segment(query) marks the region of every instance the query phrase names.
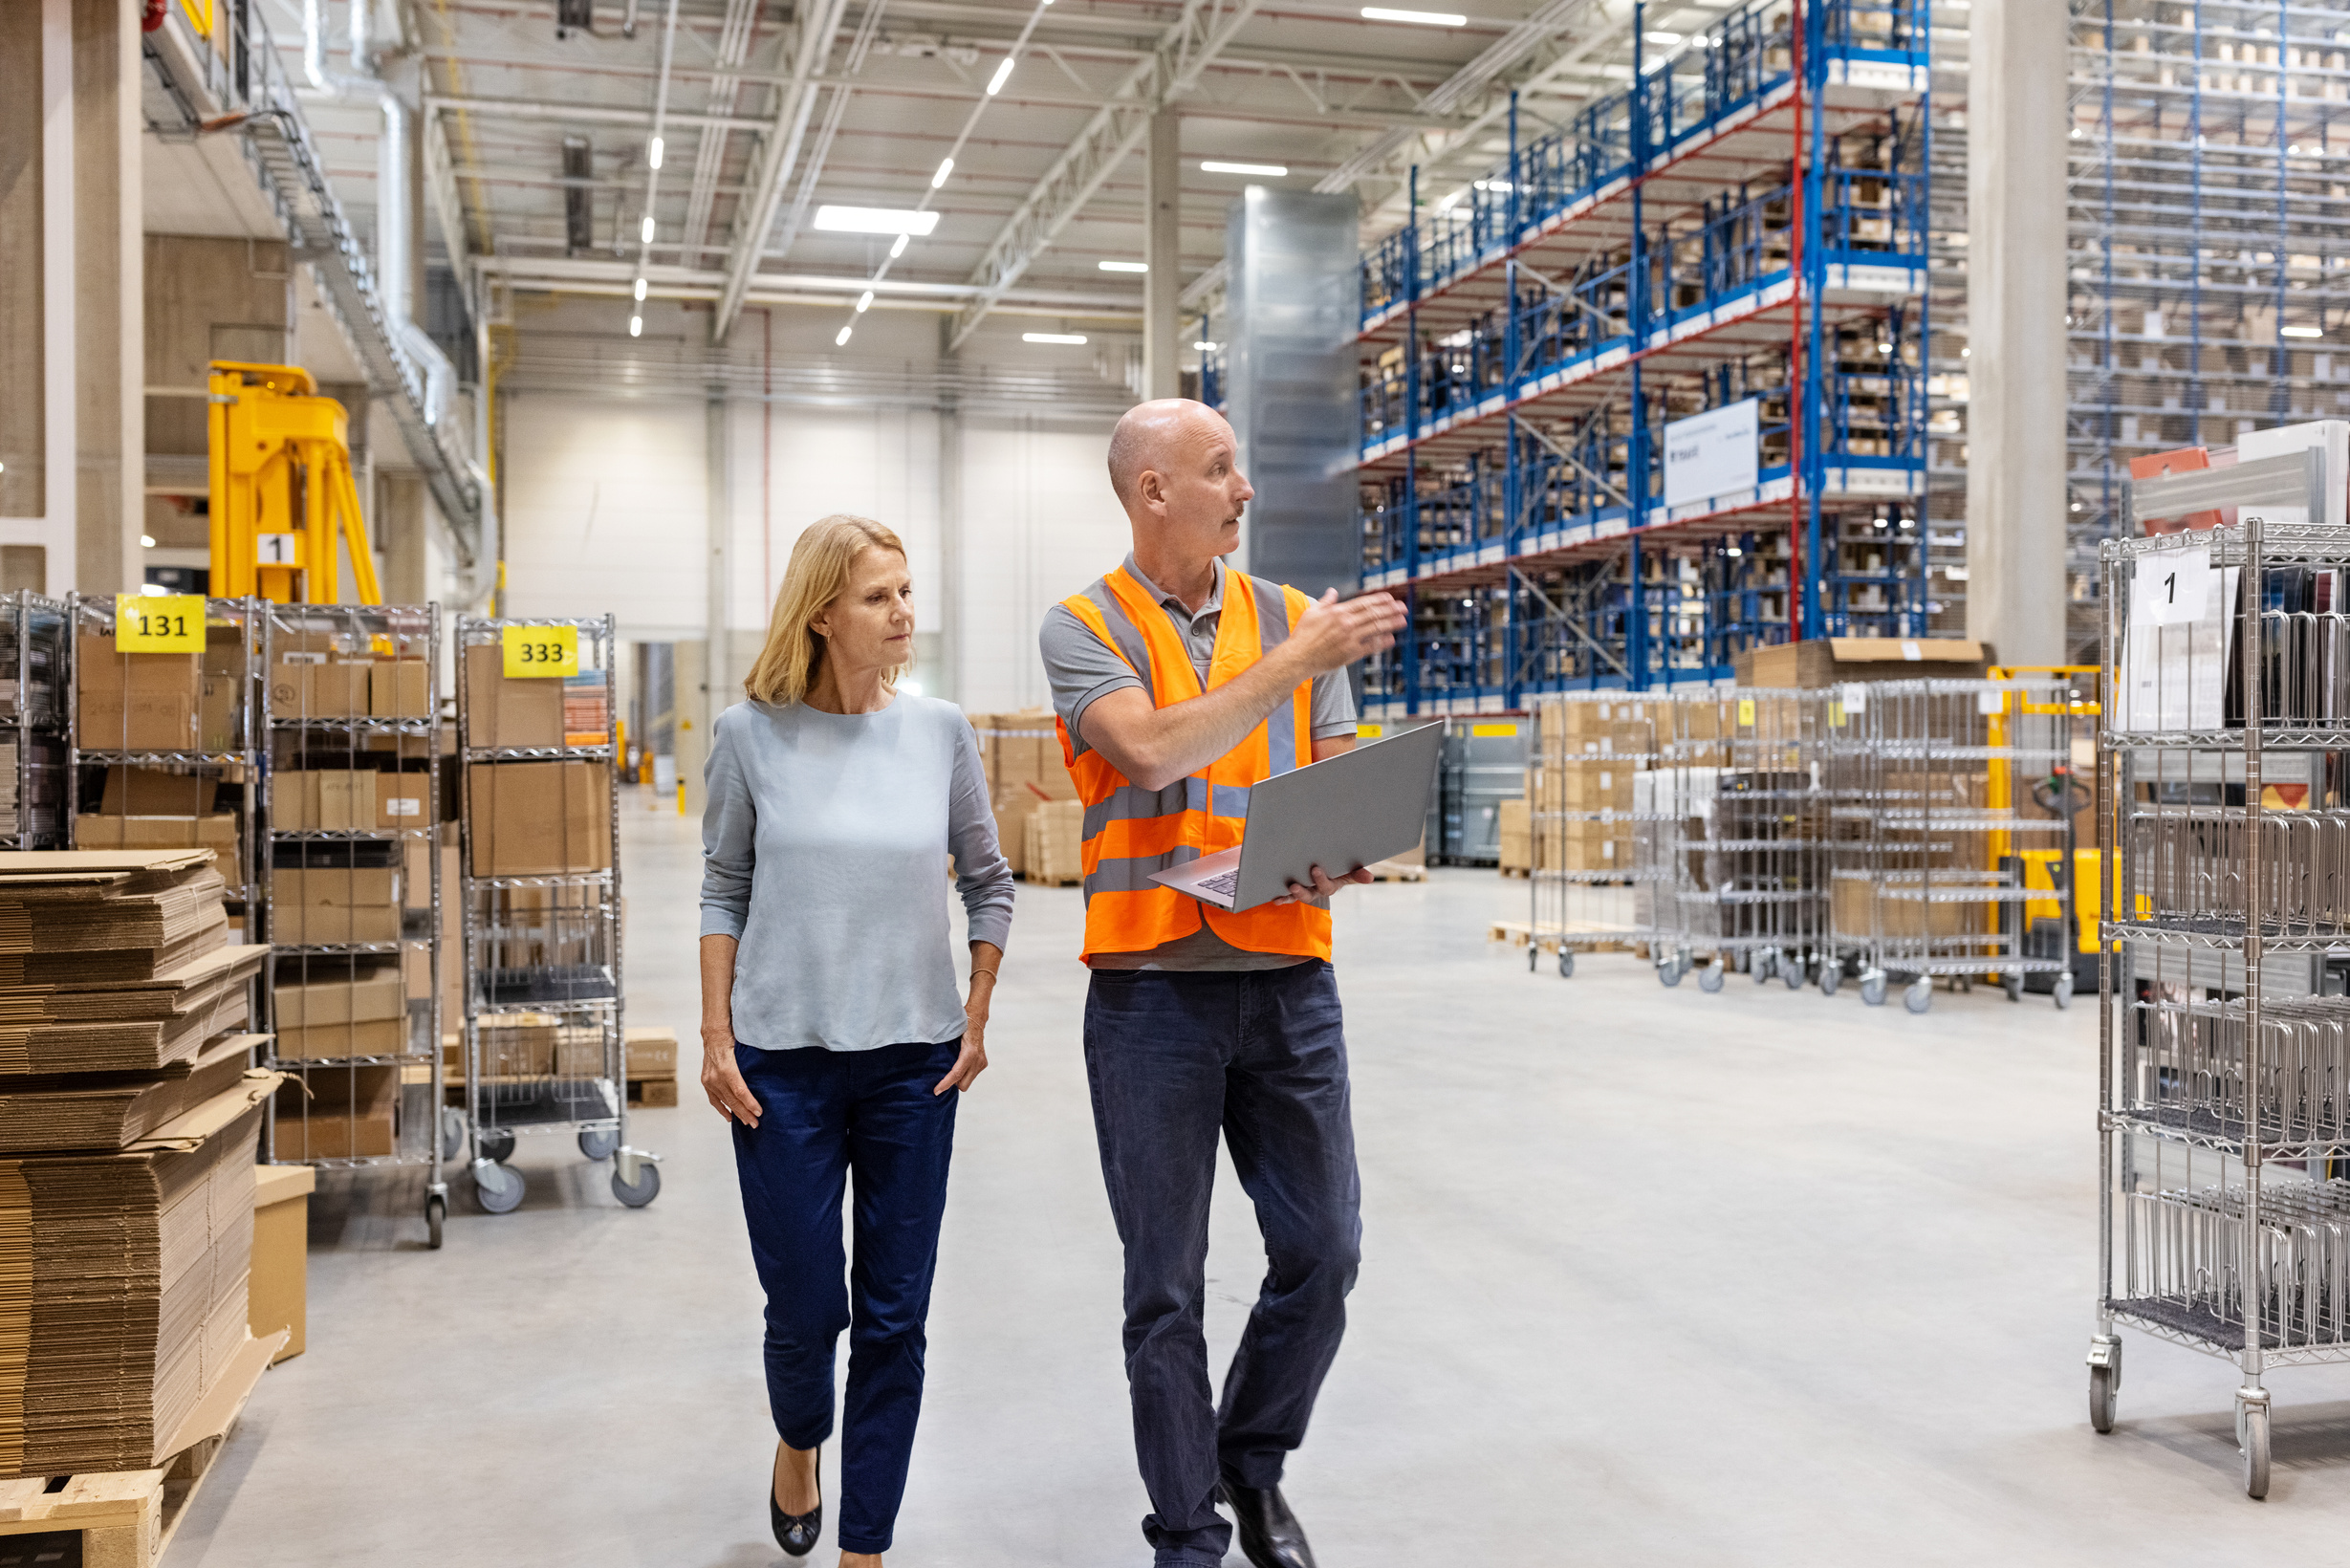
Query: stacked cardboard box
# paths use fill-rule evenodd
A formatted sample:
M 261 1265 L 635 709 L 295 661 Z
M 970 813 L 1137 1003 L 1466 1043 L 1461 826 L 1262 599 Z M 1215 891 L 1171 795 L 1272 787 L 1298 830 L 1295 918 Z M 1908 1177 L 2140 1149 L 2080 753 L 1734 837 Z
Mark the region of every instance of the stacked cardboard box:
M 664 1027 L 629 1027 L 625 1033 L 626 1072 L 632 1101 L 648 1108 L 674 1106 L 678 1103 L 679 1043 L 675 1030 Z
M 1564 817 L 1541 824 L 1545 841 L 1529 849 L 1542 866 L 1580 872 L 1627 872 L 1631 866 L 1634 824 L 1631 815 L 1634 773 L 1654 766 L 1676 736 L 1669 705 L 1629 698 L 1544 705 L 1530 771 L 1556 772 L 1557 779 L 1529 778 L 1529 798 L 1556 798 Z
M 196 847 L 210 851 L 219 874 L 232 888 L 241 882 L 242 850 L 237 814 L 221 808 L 221 777 L 214 772 L 110 766 L 98 812 L 78 815 L 73 823 L 76 848 L 96 851 Z
M 601 746 L 611 740 L 611 711 L 605 672 L 596 669 L 566 677 L 561 684 L 563 705 L 562 719 L 565 744 L 576 746 Z
M 600 760 L 567 759 L 469 764 L 468 772 L 471 817 L 471 876 L 484 877 L 559 875 L 605 870 L 610 867 L 611 795 L 609 764 Z
M 517 748 L 555 748 L 564 744 L 565 681 L 547 678 L 506 678 L 502 648 L 495 643 L 466 646 L 464 671 L 469 744 L 476 747 Z
M 1499 803 L 1499 867 L 1505 874 L 1530 872 L 1533 867 L 1533 826 L 1531 801 L 1522 798 L 1515 800 L 1504 800 Z
M 1076 788 L 1063 760 L 1059 736 L 1052 711 L 1042 708 L 1011 712 L 969 715 L 975 730 L 997 825 L 998 843 L 1016 874 L 1034 875 L 1026 857 L 1028 817 L 1044 802 L 1076 800 Z
M 1739 686 L 1814 689 L 1843 683 L 1924 679 L 1981 679 L 1993 660 L 1990 645 L 1977 640 L 1831 638 L 1756 647 L 1736 655 L 1733 667 Z
M 1081 802 L 1073 800 L 1038 801 L 1023 819 L 1023 861 L 1028 879 L 1034 882 L 1056 885 L 1083 881 L 1082 836 L 1084 808 Z
M 251 1072 L 246 988 L 265 955 L 227 945 L 222 882 L 202 851 L 10 855 L 0 866 L 0 1277 L 21 1282 L 0 1293 L 0 1476 L 150 1468 L 169 1456 L 207 1393 L 260 1366 L 247 1337 L 247 1296 L 256 1140 L 274 1075 Z
M 281 718 L 424 718 L 429 716 L 429 670 L 422 659 L 379 657 L 365 648 L 346 647 L 342 639 L 326 632 L 279 633 L 277 661 L 270 670 L 270 701 L 272 713 Z

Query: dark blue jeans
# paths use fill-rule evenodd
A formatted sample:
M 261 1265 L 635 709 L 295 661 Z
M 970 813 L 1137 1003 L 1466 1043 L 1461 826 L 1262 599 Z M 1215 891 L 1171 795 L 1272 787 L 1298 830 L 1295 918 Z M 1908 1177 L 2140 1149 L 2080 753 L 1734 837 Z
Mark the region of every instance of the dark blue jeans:
M 782 1442 L 800 1450 L 819 1445 L 834 1428 L 835 1341 L 844 1328 L 851 1332 L 837 1520 L 840 1551 L 878 1554 L 888 1550 L 905 1481 L 924 1384 L 927 1318 L 959 1092 L 930 1093 L 957 1059 L 960 1042 L 902 1044 L 854 1053 L 809 1048 L 771 1052 L 737 1044 L 737 1065 L 763 1113 L 755 1130 L 735 1123 L 733 1139 L 753 1258 L 766 1295 L 765 1366 L 772 1417 Z M 843 1257 L 841 1220 L 844 1184 L 855 1173 L 854 1266 Z
M 1124 1252 L 1124 1344 L 1140 1468 L 1153 1509 L 1142 1524 L 1159 1564 L 1221 1564 L 1231 1531 L 1213 1507 L 1220 1477 L 1255 1489 L 1278 1484 L 1285 1456 L 1300 1445 L 1320 1385 L 1336 1355 L 1360 1258 L 1360 1199 L 1339 1000 L 1330 964 L 1313 961 L 1278 969 L 1239 972 L 1094 971 L 1084 1019 L 1085 1055 L 1106 1188 Z M 1210 1396 L 1203 1327 L 1204 1273 L 1219 1131 L 1256 1212 L 1270 1266 L 1216 1405 Z

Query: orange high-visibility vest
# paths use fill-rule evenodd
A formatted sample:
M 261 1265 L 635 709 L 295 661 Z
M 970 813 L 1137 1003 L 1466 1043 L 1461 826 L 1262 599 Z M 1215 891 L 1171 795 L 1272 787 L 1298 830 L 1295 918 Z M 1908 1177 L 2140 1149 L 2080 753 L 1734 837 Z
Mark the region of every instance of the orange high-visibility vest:
M 1152 874 L 1240 843 L 1252 785 L 1312 762 L 1311 683 L 1298 686 L 1239 746 L 1200 772 L 1156 792 L 1138 788 L 1096 750 L 1077 754 L 1065 722 L 1055 720 L 1065 759 L 1085 808 L 1082 859 L 1086 913 L 1083 954 L 1145 951 L 1200 930 L 1203 918 L 1222 940 L 1244 950 L 1328 959 L 1332 952 L 1330 912 L 1307 904 L 1268 904 L 1235 914 L 1215 908 L 1151 881 Z M 1205 694 L 1185 642 L 1152 594 L 1121 566 L 1062 603 L 1136 672 L 1157 708 Z M 1226 570 L 1223 603 L 1207 686 L 1225 686 L 1280 644 L 1311 600 L 1298 590 Z

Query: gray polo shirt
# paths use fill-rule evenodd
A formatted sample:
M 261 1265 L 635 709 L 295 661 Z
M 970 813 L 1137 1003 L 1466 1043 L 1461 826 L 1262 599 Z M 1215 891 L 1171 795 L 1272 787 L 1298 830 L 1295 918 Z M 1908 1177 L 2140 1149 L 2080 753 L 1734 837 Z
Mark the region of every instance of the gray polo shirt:
M 1147 689 L 1137 673 L 1066 607 L 1056 602 L 1047 613 L 1040 630 L 1040 649 L 1056 711 L 1066 726 L 1073 751 L 1081 753 L 1090 750 L 1080 731 L 1081 717 L 1093 703 L 1108 693 L 1128 687 Z M 1306 961 L 1293 955 L 1253 953 L 1227 944 L 1204 924 L 1198 932 L 1143 953 L 1094 954 L 1090 962 L 1095 968 L 1184 970 L 1229 970 L 1281 968 Z M 1217 560 L 1211 593 L 1197 613 L 1189 610 L 1179 598 L 1149 580 L 1129 553 L 1122 566 L 1158 602 L 1183 639 L 1203 686 L 1207 681 L 1225 598 L 1227 568 Z M 1313 740 L 1355 736 L 1357 716 L 1350 685 L 1343 670 L 1316 677 L 1310 698 Z

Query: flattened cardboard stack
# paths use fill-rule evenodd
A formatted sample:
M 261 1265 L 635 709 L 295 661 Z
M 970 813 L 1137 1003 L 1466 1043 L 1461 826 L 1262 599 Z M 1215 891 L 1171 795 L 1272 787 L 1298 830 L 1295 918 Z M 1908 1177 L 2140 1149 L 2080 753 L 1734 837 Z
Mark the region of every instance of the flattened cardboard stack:
M 998 843 L 1015 874 L 1035 876 L 1035 868 L 1028 862 L 1026 822 L 1031 814 L 1047 801 L 1075 801 L 1077 793 L 1064 762 L 1054 715 L 1049 708 L 1033 708 L 1013 712 L 971 714 L 996 821 Z
M 0 1476 L 153 1468 L 172 1453 L 204 1397 L 232 1378 L 258 1374 L 246 1325 L 256 1143 L 274 1075 L 248 1071 L 259 1036 L 241 1033 L 263 949 L 228 947 L 220 878 L 201 850 L 0 855 Z

